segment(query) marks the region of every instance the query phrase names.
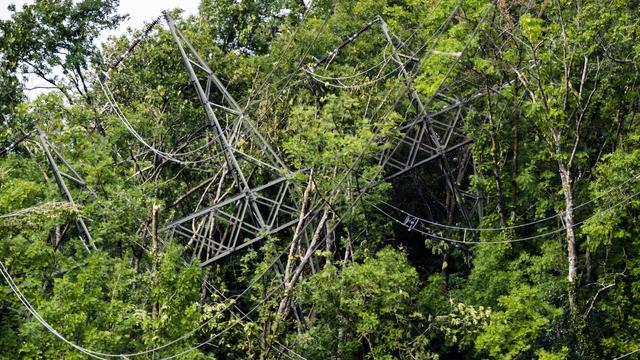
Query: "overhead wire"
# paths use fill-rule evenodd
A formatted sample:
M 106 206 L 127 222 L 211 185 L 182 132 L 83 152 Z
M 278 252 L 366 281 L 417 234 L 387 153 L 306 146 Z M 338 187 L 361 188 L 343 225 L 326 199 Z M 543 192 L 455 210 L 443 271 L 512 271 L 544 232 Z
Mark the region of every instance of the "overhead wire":
M 101 352 L 88 349 L 70 341 L 49 324 L 33 307 L 12 280 L 11 276 L 0 260 L 0 270 L 2 270 L 2 275 L 10 286 L 14 293 L 33 316 L 48 330 L 54 335 L 69 345 L 81 352 L 98 359 L 135 357 L 158 352 L 182 341 L 194 335 L 213 321 L 216 317 L 211 317 L 192 330 L 175 339 L 154 347 L 142 351 L 118 354 Z M 246 318 L 270 298 L 283 284 L 281 283 L 266 296 L 255 306 L 243 316 L 231 325 L 210 338 L 206 341 L 190 348 L 188 351 L 184 351 L 162 359 L 172 359 L 204 346 L 215 339 L 221 336 Z M 286 251 L 293 241 L 291 241 L 288 246 L 277 254 L 265 269 L 253 278 L 244 290 L 239 294 L 233 297 L 234 301 L 226 305 L 220 312 L 226 311 L 239 299 L 243 297 L 248 293 L 255 283 L 268 273 Z M 314 214 L 310 212 L 303 217 L 306 219 Z
M 393 74 L 412 60 L 410 60 L 403 64 L 396 66 L 395 68 L 381 76 L 382 70 L 388 64 L 393 61 L 392 57 L 385 57 L 381 61 L 367 69 L 351 75 L 336 77 L 324 76 L 315 72 L 318 63 L 315 64 L 308 68 L 302 70 L 316 81 L 326 86 L 345 89 L 357 89 L 371 85 L 385 79 Z M 374 70 L 379 67 L 382 67 L 374 79 L 367 81 L 363 83 L 346 85 L 342 83 L 342 81 L 362 76 Z M 416 28 L 409 37 L 402 42 L 400 47 L 405 48 L 411 43 L 418 32 L 418 28 Z M 413 52 L 410 58 L 412 58 L 418 53 L 426 47 L 430 40 L 434 38 L 436 34 L 432 34 L 429 40 L 425 41 L 419 49 Z M 331 60 L 335 59 L 339 52 L 339 49 L 335 49 L 328 53 L 332 54 Z M 334 81 L 339 83 L 339 85 L 333 84 L 328 82 L 329 80 Z M 371 22 L 368 28 L 368 30 L 373 23 L 378 21 L 378 20 Z M 385 48 L 389 46 L 389 43 Z
M 208 291 L 212 293 L 214 292 L 218 294 L 223 300 L 231 300 L 228 298 L 224 294 L 208 281 L 205 280 L 204 284 Z M 274 342 L 286 351 L 294 355 L 299 359 L 306 360 L 306 358 L 288 347 L 274 339 Z M 236 306 L 234 306 L 237 312 L 244 315 L 244 312 Z M 231 309 L 230 312 L 234 317 L 238 318 L 238 315 L 233 312 Z M 283 351 L 276 350 L 287 357 L 292 358 L 292 357 L 285 355 Z
M 354 159 L 349 167 L 343 172 L 341 177 L 337 182 L 333 188 L 339 187 L 342 182 L 344 182 L 362 160 L 366 153 L 377 139 L 379 134 L 380 128 L 376 127 L 358 156 Z M 453 16 L 460 6 L 456 6 L 443 23 L 438 27 L 421 48 L 425 48 L 429 42 L 438 36 L 443 32 L 447 25 L 452 20 Z M 352 199 L 347 211 L 350 211 L 358 202 L 360 198 L 364 195 L 366 190 L 380 184 L 379 180 L 372 180 L 357 194 L 355 199 Z M 390 89 L 373 114 L 371 114 L 371 121 L 376 116 L 386 102 L 392 91 Z M 395 104 L 406 95 L 407 91 L 412 90 L 408 80 L 400 94 L 396 97 Z M 484 22 L 486 18 L 486 14 L 484 15 L 471 36 L 464 46 L 463 51 L 470 45 L 471 41 L 479 29 L 480 23 Z M 311 211 L 319 212 L 324 205 L 330 203 L 326 198 L 327 195 L 322 195 L 323 202 Z M 376 179 L 384 169 L 380 166 L 372 178 Z M 334 230 L 343 221 L 339 216 L 339 220 L 335 223 Z M 388 117 L 393 111 L 393 109 L 389 109 L 383 118 Z M 440 81 L 440 85 L 446 81 L 449 73 Z M 456 64 L 451 65 L 455 66 Z
M 284 58 L 287 51 L 293 43 L 296 36 L 299 32 L 306 20 L 313 6 L 313 1 L 307 8 L 304 13 L 298 25 L 291 36 L 289 40 L 282 51 L 277 61 L 273 64 L 271 71 L 267 75 L 257 91 L 253 92 L 249 97 L 246 104 L 249 104 L 256 93 L 263 91 L 269 84 L 269 81 L 272 76 L 280 63 Z M 324 22 L 319 31 L 323 30 L 329 18 L 328 15 Z M 299 64 L 302 64 L 307 53 L 306 51 L 301 58 Z M 290 75 L 296 73 L 299 68 L 296 68 Z M 309 50 L 312 45 L 309 45 Z M 272 86 L 275 84 L 270 84 Z
M 551 231 L 526 237 L 491 241 L 478 241 L 453 239 L 441 236 L 431 231 L 425 231 L 409 224 L 396 218 L 376 205 L 370 205 L 379 211 L 388 218 L 406 227 L 412 231 L 415 231 L 425 236 L 451 243 L 481 245 L 491 245 L 520 242 L 532 240 L 545 237 L 563 232 L 569 228 L 566 224 L 559 228 Z M 586 218 L 572 225 L 571 228 L 576 228 L 590 220 L 598 216 L 624 204 L 639 195 L 640 195 L 640 191 L 638 191 L 618 202 L 602 210 L 600 210 Z
M 35 318 L 50 332 L 55 336 L 67 344 L 79 351 L 91 357 L 104 360 L 104 358 L 94 354 L 93 352 L 67 339 L 48 323 L 33 307 L 17 286 L 2 261 L 0 261 L 0 273 L 12 291 L 28 311 Z
M 338 181 L 336 187 L 345 180 L 366 153 L 368 148 L 372 145 L 376 137 L 374 134 L 363 148 L 350 167 L 351 170 L 344 172 L 342 177 Z M 361 198 L 366 195 L 368 190 L 374 187 L 380 183 L 378 180 L 371 180 L 362 190 L 358 192 L 355 198 L 351 199 L 346 211 L 348 212 L 352 209 L 359 203 Z M 342 217 L 338 216 L 338 218 L 330 229 L 327 229 L 326 235 L 311 248 L 308 251 L 314 252 L 327 240 L 328 234 L 334 231 L 341 225 L 344 220 Z M 480 28 L 480 27 L 486 20 L 488 13 L 485 13 L 475 28 L 469 39 L 465 44 L 462 50 L 463 53 L 470 45 L 472 40 L 475 36 Z M 324 202 L 320 203 L 315 209 L 309 210 L 316 212 L 326 205 L 327 199 L 323 195 Z M 439 89 L 451 73 L 451 69 L 450 68 L 445 77 L 441 79 L 438 87 Z M 374 174 L 373 179 L 376 179 L 383 170 L 382 166 L 377 168 L 376 175 Z M 410 90 L 410 86 L 407 81 L 404 91 Z M 450 66 L 452 67 L 458 64 L 458 60 Z M 447 22 L 451 20 L 452 14 L 447 20 Z M 310 224 L 308 223 L 303 227 L 305 228 Z M 445 23 L 440 26 L 444 27 Z
M 59 339 L 81 352 L 94 358 L 100 359 L 115 358 L 126 358 L 155 353 L 177 343 L 190 337 L 213 321 L 214 316 L 207 320 L 191 331 L 173 340 L 166 343 L 147 350 L 137 352 L 116 354 L 100 352 L 85 348 L 69 340 L 46 321 L 30 303 L 17 286 L 1 260 L 0 261 L 0 273 L 16 296 L 28 311 L 50 332 Z M 234 326 L 244 319 L 272 296 L 275 291 L 279 289 L 280 285 L 235 323 L 218 333 L 207 341 L 196 346 L 187 351 L 165 358 L 166 359 L 171 359 L 201 347 L 230 330 Z M 247 287 L 237 298 L 245 295 L 251 287 Z M 220 312 L 226 311 L 232 305 L 229 302 Z
M 557 213 L 544 218 L 524 223 L 513 225 L 498 227 L 467 227 L 451 225 L 436 222 L 417 216 L 390 203 L 382 201 L 382 204 L 397 211 L 401 212 L 405 215 L 420 222 L 425 223 L 431 226 L 447 229 L 472 232 L 477 231 L 477 232 L 490 231 L 496 232 L 505 231 L 523 228 L 542 223 L 558 218 L 564 215 L 566 210 Z M 591 199 L 573 207 L 572 210 L 576 210 L 586 206 L 610 194 L 616 190 L 640 178 L 640 174 L 628 178 L 619 184 L 609 188 L 597 196 Z
M 168 153 L 156 148 L 145 140 L 136 130 L 127 119 L 117 103 L 113 97 L 113 95 L 107 86 L 98 77 L 97 80 L 104 94 L 119 120 L 132 135 L 142 144 L 150 150 L 150 151 L 166 161 L 173 162 L 180 165 L 188 165 L 199 164 L 210 161 L 216 157 L 210 157 L 205 159 L 195 160 L 181 160 L 175 157 L 182 155 L 189 155 L 196 152 L 198 149 L 180 154 Z M 205 146 L 216 141 L 215 138 L 209 142 Z
M 100 359 L 119 357 L 125 358 L 143 355 L 157 352 L 190 337 L 210 323 L 214 319 L 211 318 L 189 332 L 173 340 L 153 348 L 142 351 L 129 353 L 115 354 L 105 353 L 91 350 L 76 344 L 68 340 L 47 322 L 35 309 L 29 302 L 27 298 L 23 295 L 2 263 L 0 261 L 0 267 L 2 267 L 2 275 L 10 286 L 12 290 L 30 313 L 48 330 L 54 335 L 69 345 L 81 352 L 89 356 Z M 173 154 L 163 152 L 151 146 L 131 127 L 129 122 L 124 117 L 116 103 L 112 105 L 119 118 L 134 135 L 140 141 L 147 146 L 150 150 L 166 160 L 184 164 L 185 162 L 173 158 Z M 276 256 L 268 267 L 251 281 L 244 291 L 235 297 L 235 300 L 245 295 L 258 280 L 268 272 L 268 271 L 284 253 L 284 250 Z M 190 350 L 176 354 L 165 359 L 171 359 L 203 346 L 228 331 L 231 327 L 226 328 L 205 342 L 198 345 Z M 277 291 L 282 284 L 272 291 L 261 301 L 235 323 L 235 325 L 245 318 L 265 302 Z M 100 84 L 108 99 L 110 97 L 109 92 L 98 78 Z M 310 212 L 304 216 L 308 216 L 314 213 Z M 226 311 L 227 307 L 221 311 Z
M 120 357 L 124 358 L 146 354 L 160 350 L 178 342 L 193 334 L 208 324 L 213 318 L 206 321 L 197 328 L 177 339 L 157 347 L 152 350 L 147 350 L 142 352 L 125 354 L 110 354 L 97 352 L 87 349 L 72 342 L 67 339 L 57 331 L 37 312 L 18 288 L 2 261 L 0 261 L 0 273 L 15 294 L 23 304 L 28 311 L 44 326 L 53 334 L 69 345 L 85 354 L 95 358 L 102 359 L 105 357 Z M 185 350 L 170 356 L 162 358 L 164 360 L 172 359 L 202 347 L 221 336 L 235 326 L 245 319 L 268 299 L 283 285 L 282 283 L 276 287 L 250 310 L 239 318 L 231 325 L 212 336 L 207 340 Z M 425 235 L 446 241 L 458 243 L 485 245 L 504 243 L 528 240 L 556 233 L 565 229 L 560 229 L 555 231 L 526 238 L 500 241 L 479 242 L 471 241 L 462 241 L 454 239 L 443 238 L 431 233 L 424 232 L 419 229 L 415 230 Z M 587 221 L 595 217 L 611 210 L 629 201 L 640 194 L 639 191 L 616 203 L 605 209 L 595 213 L 588 218 L 574 224 L 574 227 L 578 227 Z M 265 274 L 282 255 L 288 246 L 273 260 L 272 265 L 266 268 L 259 277 Z M 249 285 L 239 296 L 246 294 L 254 282 L 253 280 Z M 339 218 L 333 228 L 334 229 L 341 223 L 342 219 Z M 316 248 L 321 245 L 321 242 L 317 242 Z M 357 202 L 353 202 L 351 206 L 355 206 Z M 229 308 L 228 304 L 223 311 Z M 629 355 L 625 355 L 616 359 L 622 358 Z M 258 277 L 253 278 L 256 282 Z M 363 192 L 357 196 L 362 196 Z
M 335 187 L 339 187 L 341 183 L 345 181 L 366 153 L 368 148 L 372 145 L 376 137 L 374 134 L 369 140 L 349 167 L 338 180 Z M 361 197 L 365 195 L 367 190 L 379 184 L 379 182 L 372 180 L 365 186 L 363 190 L 358 193 L 355 198 L 351 200 L 347 208 L 347 213 L 359 203 Z M 327 238 L 329 233 L 333 232 L 341 225 L 344 220 L 342 217 L 338 216 L 332 227 L 326 231 L 327 234 L 319 241 L 309 251 L 313 252 L 317 250 Z M 320 212 L 322 208 L 328 204 L 327 195 L 322 195 L 323 201 L 312 207 L 304 217 L 306 218 Z M 263 273 L 270 269 L 292 244 L 292 240 L 273 260 Z M 470 44 L 472 39 L 479 28 L 480 24 L 486 20 L 486 14 L 482 18 L 481 22 L 476 27 L 476 29 L 464 47 L 466 49 Z M 302 229 L 303 232 L 312 222 L 306 221 Z M 378 175 L 383 170 L 380 166 L 377 171 Z M 407 84 L 404 91 L 410 90 L 410 86 Z M 446 81 L 446 77 L 441 79 L 441 83 Z M 256 277 L 252 281 L 253 283 L 260 278 Z M 397 101 L 404 95 L 400 94 Z M 440 28 L 444 28 L 445 24 L 442 24 Z M 382 108 L 381 104 L 376 112 Z M 451 15 L 447 20 L 451 21 Z M 390 109 L 387 113 L 388 115 L 391 111 Z M 377 175 L 372 176 L 375 179 Z M 389 92 L 387 96 L 391 94 Z
M 59 202 L 49 202 L 14 211 L 10 213 L 0 214 L 0 219 L 13 218 L 21 216 L 32 213 L 36 213 L 47 210 L 47 208 L 70 207 L 74 206 L 67 202 Z
M 343 222 L 343 217 L 339 217 L 332 227 L 326 231 L 327 234 L 311 248 L 308 251 L 314 252 L 321 246 L 328 236 L 328 234 L 336 230 Z M 260 277 L 255 277 L 249 285 L 250 286 L 267 272 L 287 250 L 293 243 L 293 239 L 285 248 L 276 255 L 270 265 L 265 268 Z M 363 191 L 357 194 L 356 199 L 350 202 L 347 211 L 354 207 L 359 203 L 359 199 L 367 193 Z M 325 206 L 326 200 L 320 203 L 310 210 L 304 217 L 317 213 L 321 208 Z M 361 157 L 366 153 L 366 149 L 363 149 L 357 159 L 355 159 L 352 165 L 352 169 L 355 168 L 355 164 L 359 163 Z M 195 346 L 190 352 L 202 346 L 219 336 L 215 335 L 204 343 Z M 338 184 L 344 181 L 348 176 L 350 172 L 345 172 L 342 177 L 338 180 Z M 310 221 L 306 221 L 302 229 L 303 232 L 311 223 Z M 370 182 L 368 186 L 375 186 L 377 182 Z M 282 283 L 273 290 L 279 289 L 283 285 Z M 252 312 L 257 308 L 255 306 L 247 315 Z M 183 352 L 178 355 L 184 355 L 187 352 Z M 272 291 L 268 296 L 270 297 L 274 292 Z M 166 359 L 171 359 L 175 357 L 163 358 Z M 369 145 L 365 147 L 370 146 L 372 141 L 370 140 Z M 228 331 L 228 328 L 223 331 Z
M 50 331 L 78 350 L 92 357 L 101 358 L 101 356 L 110 357 L 123 357 L 123 358 L 153 353 L 168 347 L 191 336 L 208 324 L 213 318 L 209 319 L 193 330 L 178 338 L 156 347 L 135 353 L 123 354 L 110 354 L 93 351 L 82 347 L 67 340 L 40 317 L 32 306 L 27 301 L 23 303 L 32 314 Z M 245 295 L 256 282 L 269 271 L 269 270 L 293 243 L 291 241 L 285 249 L 275 256 L 270 266 L 266 267 L 263 272 L 253 278 L 245 290 L 236 297 L 236 299 Z M 264 299 L 259 302 L 244 316 L 241 319 L 245 318 L 270 298 L 282 285 L 281 283 L 267 295 Z M 205 342 L 197 345 L 194 349 L 201 347 L 228 331 L 232 327 L 228 327 L 215 335 Z M 354 206 L 359 202 L 359 198 L 363 196 L 366 192 L 360 192 L 354 201 L 350 204 L 350 208 Z M 20 293 L 18 288 L 11 286 L 14 291 L 21 301 L 26 300 Z M 174 358 L 192 350 L 188 350 L 185 352 L 180 352 L 164 359 L 169 359 Z M 3 276 L 7 281 L 11 283 L 10 275 L 3 270 Z M 342 221 L 341 217 L 335 223 L 331 231 L 334 231 Z M 304 217 L 314 216 L 317 211 L 310 211 Z M 326 238 L 326 235 L 323 240 L 318 242 L 313 250 L 317 249 Z M 345 180 L 349 172 L 345 172 L 340 182 Z M 311 223 L 306 221 L 305 229 Z M 351 168 L 355 168 L 355 161 Z M 373 137 L 369 143 L 373 142 Z M 365 151 L 361 151 L 362 156 Z M 237 325 L 237 321 L 233 326 Z
M 348 80 L 363 76 L 371 72 L 377 68 L 386 66 L 386 65 L 393 60 L 391 58 L 387 58 L 382 60 L 368 68 L 351 75 L 335 77 L 322 75 L 308 69 L 304 69 L 305 72 L 313 74 L 316 77 L 325 80 L 332 80 L 336 81 L 343 80 Z
M 114 357 L 130 357 L 147 354 L 161 350 L 170 346 L 191 336 L 204 327 L 214 318 L 211 318 L 193 330 L 178 338 L 159 346 L 140 352 L 125 354 L 107 354 L 94 352 L 95 355 Z M 243 292 L 236 296 L 235 299 L 243 297 L 259 279 L 260 279 L 269 271 L 292 244 L 292 240 L 283 250 L 276 255 L 269 265 L 259 274 L 252 279 Z M 201 347 L 230 330 L 231 326 L 213 336 L 205 342 L 197 345 L 189 350 L 181 352 L 164 359 L 171 359 Z M 243 320 L 247 316 L 254 311 L 280 288 L 283 284 L 280 284 L 261 301 L 248 312 L 240 319 Z M 318 208 L 308 212 L 303 218 L 307 218 L 314 215 L 325 204 L 321 204 Z M 338 227 L 342 220 L 339 218 L 334 225 L 333 230 Z M 339 182 L 344 181 L 348 175 L 347 171 Z M 358 202 L 357 199 L 349 207 L 355 206 Z M 306 221 L 305 228 L 312 222 Z M 365 193 L 359 193 L 358 198 L 362 196 Z M 316 248 L 323 242 L 319 241 Z M 233 326 L 237 325 L 239 321 L 233 324 Z M 373 138 L 369 140 L 371 145 Z M 353 166 L 358 162 L 357 158 Z M 363 156 L 364 150 L 361 154 Z M 227 306 L 223 311 L 229 307 Z

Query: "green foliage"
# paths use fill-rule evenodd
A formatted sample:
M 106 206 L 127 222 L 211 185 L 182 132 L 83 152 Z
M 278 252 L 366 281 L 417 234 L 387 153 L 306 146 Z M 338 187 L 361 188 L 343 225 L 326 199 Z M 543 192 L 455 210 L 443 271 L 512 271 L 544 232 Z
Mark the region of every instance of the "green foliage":
M 8 6 L 12 18 L 0 22 L 0 31 L 3 35 L 0 44 L 3 55 L 0 59 L 0 66 L 8 71 L 9 79 L 17 70 L 22 74 L 33 74 L 48 82 L 52 86 L 60 90 L 71 102 L 74 92 L 86 96 L 88 91 L 86 80 L 89 66 L 97 54 L 94 42 L 102 30 L 113 28 L 126 17 L 115 14 L 119 0 L 88 0 L 77 2 L 70 0 L 37 0 L 18 9 L 12 4 Z M 65 74 L 66 80 L 61 76 L 52 74 L 54 69 L 60 70 Z
M 413 311 L 419 284 L 417 273 L 408 263 L 403 255 L 390 249 L 383 249 L 373 258 L 365 259 L 363 264 L 350 264 L 341 270 L 332 266 L 326 268 L 305 283 L 300 290 L 299 300 L 301 304 L 314 304 L 317 319 L 309 334 L 301 337 L 303 352 L 312 358 L 354 358 L 359 353 L 372 358 L 384 358 L 412 350 L 406 341 L 412 334 L 411 323 L 426 319 L 423 314 Z
M 65 337 L 92 350 L 113 353 L 137 352 L 189 336 L 144 358 L 159 358 L 187 351 L 178 358 L 264 359 L 291 356 L 287 347 L 310 359 L 474 358 L 509 359 L 566 359 L 611 358 L 639 349 L 640 262 L 639 219 L 640 130 L 638 126 L 638 7 L 635 1 L 528 2 L 522 1 L 343 0 L 306 2 L 289 0 L 202 1 L 197 16 L 183 17 L 178 9 L 170 11 L 178 26 L 254 121 L 257 128 L 292 169 L 313 171 L 312 207 L 322 202 L 332 215 L 319 233 L 318 247 L 293 288 L 292 316 L 278 320 L 284 264 L 293 232 L 288 228 L 211 267 L 198 267 L 196 242 L 182 242 L 161 229 L 165 222 L 214 202 L 212 194 L 186 193 L 197 184 L 207 187 L 224 162 L 208 152 L 194 167 L 164 161 L 136 139 L 109 106 L 94 76 L 105 69 L 93 42 L 102 30 L 115 27 L 124 17 L 116 13 L 118 0 L 37 0 L 21 9 L 10 6 L 10 19 L 0 21 L 0 140 L 3 148 L 36 125 L 87 184 L 66 183 L 77 204 L 64 202 L 42 149 L 31 137 L 0 159 L 0 258 L 34 308 Z M 205 126 L 203 111 L 168 30 L 157 25 L 118 68 L 101 77 L 133 128 L 156 149 L 177 153 L 197 128 L 201 134 L 186 149 L 205 148 L 216 134 Z M 453 120 L 474 143 L 444 155 L 456 170 L 454 182 L 474 210 L 471 226 L 512 228 L 478 232 L 420 224 L 421 234 L 386 218 L 377 209 L 385 200 L 429 221 L 467 227 L 441 174 L 444 162 L 428 164 L 385 184 L 379 155 L 398 146 L 399 124 L 419 116 L 407 92 L 414 90 L 430 114 L 471 96 L 485 94 L 465 103 L 461 110 L 432 117 L 436 127 Z M 7 284 L 0 284 L 0 358 L 80 359 L 84 356 L 57 339 L 24 309 Z M 392 58 L 393 51 L 376 23 L 311 73 L 310 66 L 378 15 L 382 15 L 414 81 L 406 82 Z M 569 281 L 565 210 L 574 210 L 577 277 Z M 141 31 L 132 29 L 128 35 L 109 39 L 101 48 L 109 63 L 125 52 Z M 26 73 L 42 77 L 58 90 L 27 100 L 22 93 Z M 88 254 L 83 247 L 76 219 L 85 219 L 98 250 Z M 293 200 L 299 202 L 310 171 L 294 177 Z M 261 153 L 242 138 L 236 144 L 250 156 Z M 159 232 L 152 231 L 152 208 L 159 205 Z M 250 175 L 251 184 L 260 184 L 267 176 L 259 171 Z M 431 233 L 463 242 L 451 244 L 422 234 Z M 307 238 L 292 253 L 296 262 L 304 252 Z M 223 127 L 233 119 L 218 111 Z
M 501 359 L 513 359 L 523 353 L 530 353 L 537 346 L 541 346 L 537 342 L 541 338 L 552 335 L 553 328 L 553 322 L 559 321 L 562 314 L 562 310 L 548 303 L 537 289 L 531 286 L 522 285 L 513 288 L 508 295 L 502 296 L 498 299 L 498 306 L 491 315 L 489 323 L 474 341 L 475 349 L 481 354 L 485 354 L 492 358 Z M 539 353 L 545 350 L 535 350 Z

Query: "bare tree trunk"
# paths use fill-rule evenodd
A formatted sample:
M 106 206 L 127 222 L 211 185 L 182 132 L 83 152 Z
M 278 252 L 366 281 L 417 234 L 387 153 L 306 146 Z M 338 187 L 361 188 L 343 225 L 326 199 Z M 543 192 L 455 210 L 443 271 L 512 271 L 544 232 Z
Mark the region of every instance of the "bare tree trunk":
M 321 218 L 317 226 L 310 244 L 304 255 L 300 260 L 300 262 L 296 268 L 295 272 L 284 278 L 284 294 L 283 298 L 280 302 L 276 318 L 276 323 L 278 323 L 286 318 L 289 312 L 290 307 L 291 293 L 295 285 L 302 274 L 304 268 L 311 258 L 314 252 L 326 222 L 329 217 L 329 209 L 325 209 Z
M 298 244 L 304 230 L 304 226 L 306 215 L 306 211 L 310 195 L 314 185 L 311 174 L 306 188 L 303 195 L 302 203 L 298 221 L 289 250 L 286 267 L 285 268 L 283 281 L 286 281 L 291 276 L 291 272 L 296 259 L 294 255 L 295 251 L 299 246 Z
M 574 312 L 577 310 L 576 297 L 577 275 L 577 257 L 576 240 L 574 230 L 573 198 L 570 172 L 563 162 L 559 160 L 558 165 L 562 186 L 565 202 L 565 210 L 563 218 L 566 229 L 567 249 L 568 266 L 569 296 L 569 302 L 571 311 Z
M 518 193 L 518 185 L 516 180 L 518 173 L 518 161 L 519 139 L 517 117 L 512 120 L 512 137 L 513 141 L 512 146 L 512 159 L 511 166 L 512 164 L 511 185 L 511 212 L 510 219 L 513 223 L 516 219 L 516 212 Z
M 152 207 L 151 232 L 152 267 L 153 281 L 156 282 L 157 260 L 158 238 L 157 232 L 158 230 L 158 214 L 159 206 L 154 203 Z M 152 306 L 152 318 L 154 319 L 158 316 L 159 312 L 159 306 L 158 302 L 154 302 Z
M 60 225 L 56 225 L 55 230 L 54 244 L 54 248 L 58 249 L 57 248 L 60 243 L 62 238 L 62 234 L 61 227 Z

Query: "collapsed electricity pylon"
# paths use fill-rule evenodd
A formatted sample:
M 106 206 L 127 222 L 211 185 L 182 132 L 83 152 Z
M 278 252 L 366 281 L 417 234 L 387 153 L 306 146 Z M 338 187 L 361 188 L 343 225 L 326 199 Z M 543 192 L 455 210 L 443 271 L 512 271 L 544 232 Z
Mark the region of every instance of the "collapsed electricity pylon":
M 387 24 L 381 16 L 376 16 L 375 20 L 365 24 L 362 28 L 346 39 L 336 48 L 309 68 L 312 73 L 319 65 L 333 61 L 341 50 L 357 40 L 362 34 L 374 28 L 377 23 L 385 40 L 392 50 L 391 59 L 397 67 L 397 75 L 403 79 L 407 87 L 413 115 L 397 126 L 395 134 L 381 140 L 391 145 L 379 154 L 379 163 L 385 170 L 384 181 L 391 181 L 428 164 L 436 163 L 440 173 L 444 178 L 447 190 L 450 194 L 466 226 L 473 227 L 472 210 L 478 202 L 478 196 L 461 190 L 461 181 L 465 178 L 470 162 L 470 145 L 473 141 L 461 131 L 463 111 L 462 107 L 485 94 L 480 93 L 464 100 L 450 102 L 448 106 L 436 112 L 429 113 L 428 109 L 413 85 L 414 74 L 407 69 L 411 63 L 417 66 L 419 54 L 401 54 L 402 46 L 395 42 L 388 29 Z M 460 57 L 461 53 L 449 53 L 430 51 L 430 54 Z
M 76 204 L 70 191 L 65 181 L 65 178 L 72 181 L 84 189 L 88 189 L 86 181 L 82 178 L 47 139 L 45 135 L 40 128 L 36 127 L 36 131 L 40 145 L 47 159 L 49 165 L 54 175 L 55 180 L 63 199 L 73 205 Z M 80 238 L 86 250 L 90 252 L 96 248 L 87 225 L 82 217 L 78 215 L 76 222 L 77 227 Z M 57 163 L 56 158 L 61 162 L 63 166 L 67 168 L 70 174 L 61 171 Z
M 256 126 L 203 59 L 179 30 L 170 16 L 165 14 L 166 21 L 187 72 L 205 112 L 207 124 L 214 133 L 214 147 L 222 157 L 220 174 L 212 185 L 216 191 L 210 204 L 166 225 L 165 229 L 189 238 L 189 244 L 194 244 L 194 256 L 200 259 L 203 267 L 297 223 L 298 210 L 293 203 L 292 172 L 269 145 Z

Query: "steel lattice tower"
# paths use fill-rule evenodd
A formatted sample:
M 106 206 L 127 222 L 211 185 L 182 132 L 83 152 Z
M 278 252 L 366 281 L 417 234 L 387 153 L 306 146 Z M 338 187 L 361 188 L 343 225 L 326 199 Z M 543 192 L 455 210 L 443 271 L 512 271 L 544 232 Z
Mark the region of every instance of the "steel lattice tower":
M 333 61 L 341 50 L 357 40 L 362 34 L 375 28 L 377 23 L 386 43 L 392 48 L 391 60 L 397 67 L 397 76 L 403 80 L 408 90 L 407 94 L 412 108 L 408 110 L 412 115 L 396 127 L 394 134 L 378 140 L 388 143 L 389 147 L 378 154 L 378 164 L 384 168 L 384 181 L 395 181 L 408 174 L 428 165 L 436 165 L 440 176 L 444 178 L 446 189 L 451 195 L 463 222 L 468 227 L 474 227 L 473 213 L 476 208 L 478 197 L 461 189 L 461 183 L 468 174 L 471 157 L 469 145 L 474 141 L 462 131 L 464 107 L 474 100 L 486 94 L 480 93 L 460 101 L 450 101 L 448 105 L 437 111 L 430 112 L 422 98 L 415 89 L 413 82 L 415 75 L 409 65 L 416 65 L 419 60 L 416 54 L 402 54 L 402 47 L 394 41 L 394 36 L 389 32 L 387 24 L 381 16 L 377 16 L 374 20 L 365 24 L 362 28 L 346 39 L 336 48 L 309 68 L 312 73 L 319 65 Z
M 298 210 L 292 201 L 293 186 L 291 179 L 295 173 L 290 170 L 270 146 L 241 106 L 236 101 L 227 89 L 177 27 L 169 15 L 165 14 L 169 29 L 205 113 L 206 123 L 215 135 L 215 147 L 223 159 L 223 172 L 214 188 L 233 189 L 229 194 L 218 196 L 207 206 L 165 225 L 165 229 L 190 238 L 189 243 L 196 244 L 194 255 L 201 259 L 201 265 L 205 266 L 291 226 L 296 223 Z

